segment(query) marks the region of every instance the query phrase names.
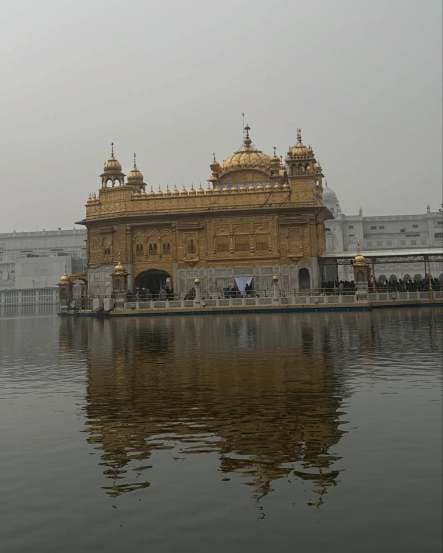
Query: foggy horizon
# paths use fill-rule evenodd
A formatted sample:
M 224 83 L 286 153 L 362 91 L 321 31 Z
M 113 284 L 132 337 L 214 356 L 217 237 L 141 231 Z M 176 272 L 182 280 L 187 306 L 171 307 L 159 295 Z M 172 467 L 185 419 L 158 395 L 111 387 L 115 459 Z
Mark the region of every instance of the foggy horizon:
M 304 143 L 312 145 L 329 185 L 337 194 L 344 214 L 356 214 L 361 206 L 365 215 L 392 215 L 425 213 L 428 203 L 434 212 L 442 206 L 442 135 L 441 2 L 432 0 L 424 4 L 414 0 L 334 3 L 322 0 L 309 3 L 280 1 L 254 3 L 229 0 L 221 4 L 171 2 L 163 5 L 135 0 L 129 5 L 116 1 L 79 4 L 70 0 L 50 1 L 16 3 L 6 0 L 2 6 L 3 33 L 0 39 L 3 53 L 2 135 L 1 156 L 3 162 L 1 232 L 67 229 L 83 218 L 88 194 L 98 191 L 104 161 L 109 157 L 111 140 L 116 144 L 116 154 L 126 174 L 130 170 L 133 151 L 148 186 L 205 186 L 213 151 L 221 162 L 240 146 L 242 139 L 242 112 L 246 113 L 254 145 L 270 155 L 274 145 L 284 158 L 289 146 L 296 143 L 296 128 L 302 128 Z

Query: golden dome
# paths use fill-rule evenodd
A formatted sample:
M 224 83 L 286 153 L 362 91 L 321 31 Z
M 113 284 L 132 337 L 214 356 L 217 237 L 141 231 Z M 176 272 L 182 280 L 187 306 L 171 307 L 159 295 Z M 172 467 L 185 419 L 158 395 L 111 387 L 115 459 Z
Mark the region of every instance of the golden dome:
M 258 150 L 239 150 L 223 162 L 223 171 L 246 168 L 254 168 L 269 169 L 272 159 L 270 156 Z
M 139 180 L 143 181 L 143 175 L 137 168 L 133 168 L 128 174 L 128 181 L 131 180 Z
M 104 167 L 104 172 L 110 172 L 112 173 L 117 172 L 121 172 L 122 168 L 122 167 L 118 160 L 114 158 L 111 158 L 105 162 Z
M 294 146 L 290 147 L 288 153 L 290 157 L 303 158 L 310 158 L 314 156 L 313 149 L 309 146 L 307 146 L 302 142 L 301 129 L 297 129 L 297 142 Z
M 124 267 L 120 260 L 120 258 L 114 268 L 114 274 L 123 274 L 126 272 Z
M 144 179 L 143 175 L 136 165 L 136 154 L 134 153 L 133 163 L 133 167 L 129 173 L 128 172 L 127 181 L 128 184 L 132 184 L 143 185 L 143 181 Z
M 111 143 L 111 157 L 105 162 L 104 167 L 104 173 L 108 174 L 112 174 L 121 173 L 122 171 L 122 167 L 119 161 L 115 158 L 114 153 L 114 143 Z
M 250 127 L 248 125 L 244 128 L 246 132 L 242 148 L 223 161 L 222 168 L 223 173 L 230 171 L 245 169 L 256 169 L 263 170 L 267 172 L 270 170 L 273 158 L 259 150 L 252 144 L 252 141 L 249 136 Z
M 364 256 L 360 254 L 357 254 L 354 259 L 354 265 L 363 266 L 367 264 Z
M 70 283 L 70 279 L 68 275 L 65 273 L 60 277 L 59 282 L 60 285 L 66 284 L 68 284 Z

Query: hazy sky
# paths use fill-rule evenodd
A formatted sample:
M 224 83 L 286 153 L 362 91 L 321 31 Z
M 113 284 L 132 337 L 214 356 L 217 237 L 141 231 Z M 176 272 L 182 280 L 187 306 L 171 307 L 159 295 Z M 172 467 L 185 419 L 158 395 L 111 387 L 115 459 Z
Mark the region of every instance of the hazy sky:
M 255 144 L 270 154 L 275 144 L 283 155 L 296 140 L 296 127 L 302 127 L 304 140 L 314 147 L 331 188 L 337 192 L 344 211 L 350 214 L 362 206 L 366 214 L 423 213 L 428 202 L 436 210 L 441 202 L 442 178 L 441 146 L 442 138 L 441 0 L 227 0 L 157 1 L 139 0 L 0 0 L 1 44 L 0 146 L 1 174 L 0 231 L 69 227 L 83 216 L 88 193 L 98 190 L 100 174 L 112 140 L 116 143 L 117 155 L 127 172 L 133 150 L 148 183 L 177 185 L 206 182 L 212 150 L 222 160 L 241 144 L 241 112 L 245 110 Z

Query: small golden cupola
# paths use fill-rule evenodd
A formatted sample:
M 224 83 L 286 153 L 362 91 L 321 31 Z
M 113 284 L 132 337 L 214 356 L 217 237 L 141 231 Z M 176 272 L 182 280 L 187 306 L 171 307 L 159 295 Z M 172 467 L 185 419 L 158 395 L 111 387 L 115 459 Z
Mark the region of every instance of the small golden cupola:
M 119 257 L 118 261 L 114 268 L 114 274 L 118 275 L 126 273 L 125 268 L 121 262 L 120 257 Z
M 211 174 L 209 178 L 208 177 L 208 181 L 214 184 L 218 181 L 222 168 L 220 164 L 217 160 L 216 157 L 215 152 L 213 152 L 213 160 L 211 164 L 210 163 Z
M 132 187 L 139 191 L 144 190 L 146 185 L 145 186 L 143 174 L 141 172 L 137 167 L 136 160 L 136 155 L 134 152 L 133 157 L 133 166 L 127 177 L 127 185 Z
M 122 167 L 120 163 L 116 158 L 114 154 L 114 144 L 112 141 L 111 146 L 111 155 L 109 159 L 105 162 L 103 172 L 100 176 L 102 180 L 102 187 L 105 188 L 109 186 L 113 187 L 116 186 L 120 186 L 124 185 L 124 179 L 125 175 L 122 171 Z
M 59 285 L 63 285 L 70 284 L 70 279 L 66 272 L 60 276 L 59 283 Z
M 285 176 L 285 168 L 280 157 L 277 156 L 277 149 L 275 145 L 273 148 L 273 156 L 271 160 L 271 177 L 273 180 L 276 179 L 280 179 Z
M 297 131 L 297 143 L 289 148 L 286 159 L 286 164 L 287 164 L 290 176 L 305 177 L 315 177 L 320 185 L 323 175 L 321 166 L 317 161 L 313 150 L 311 146 L 307 146 L 303 143 L 301 130 L 300 127 Z
M 240 184 L 250 184 L 268 182 L 272 174 L 273 160 L 272 156 L 264 153 L 256 148 L 250 137 L 250 128 L 247 124 L 243 130 L 244 135 L 242 147 L 225 160 L 215 174 L 213 168 L 213 177 L 217 177 L 216 179 L 210 178 L 216 187 L 229 187 Z
M 367 265 L 366 258 L 360 253 L 358 253 L 354 258 L 354 263 L 352 263 L 356 266 L 365 266 Z

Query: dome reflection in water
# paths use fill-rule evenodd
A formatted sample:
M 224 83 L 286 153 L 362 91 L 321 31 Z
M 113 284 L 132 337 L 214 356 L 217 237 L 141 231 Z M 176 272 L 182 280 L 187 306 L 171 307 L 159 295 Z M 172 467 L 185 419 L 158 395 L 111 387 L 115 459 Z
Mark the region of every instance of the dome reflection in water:
M 346 332 L 337 340 L 338 325 L 332 333 L 324 316 L 248 316 L 145 318 L 117 320 L 64 320 L 61 330 L 61 349 L 87 348 L 86 439 L 101 452 L 101 465 L 107 481 L 104 488 L 109 495 L 117 495 L 150 485 L 149 469 L 156 465 L 155 452 L 169 448 L 176 459 L 190 455 L 217 454 L 219 461 L 220 479 L 229 479 L 234 472 L 242 475 L 244 482 L 252 487 L 256 498 L 272 492 L 274 481 L 281 478 L 305 480 L 309 491 L 309 503 L 319 505 L 330 487 L 340 482 L 340 472 L 333 449 L 343 433 L 340 407 L 345 391 L 340 366 L 336 366 L 334 349 L 341 348 L 340 340 L 346 340 Z

